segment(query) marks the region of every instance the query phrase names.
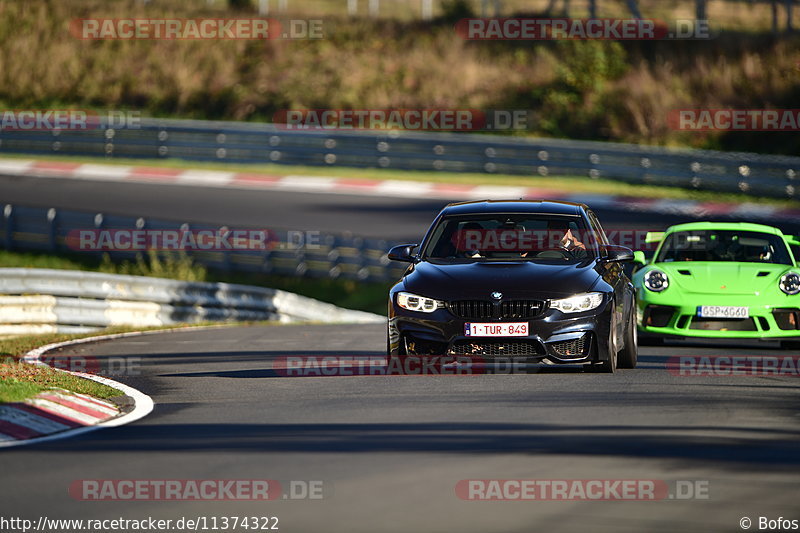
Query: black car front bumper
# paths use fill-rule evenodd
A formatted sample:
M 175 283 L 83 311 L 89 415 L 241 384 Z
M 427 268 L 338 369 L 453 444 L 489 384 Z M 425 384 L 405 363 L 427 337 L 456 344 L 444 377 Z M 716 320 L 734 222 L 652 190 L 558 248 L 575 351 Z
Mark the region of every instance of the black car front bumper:
M 600 307 L 588 312 L 567 314 L 557 310 L 546 308 L 538 316 L 526 320 L 476 319 L 458 318 L 446 308 L 439 309 L 431 313 L 414 312 L 401 308 L 393 301 L 389 307 L 389 355 L 442 355 L 473 356 L 489 361 L 500 358 L 523 358 L 533 361 L 547 361 L 559 364 L 575 364 L 609 362 L 609 343 L 612 311 L 613 307 L 610 298 L 606 297 Z M 471 322 L 529 322 L 528 337 L 473 337 L 465 335 L 465 324 Z

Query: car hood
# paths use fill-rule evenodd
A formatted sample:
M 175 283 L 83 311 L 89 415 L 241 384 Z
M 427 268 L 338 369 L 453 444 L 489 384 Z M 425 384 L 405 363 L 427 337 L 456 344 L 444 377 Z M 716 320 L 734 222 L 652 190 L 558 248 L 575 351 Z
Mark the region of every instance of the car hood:
M 525 261 L 517 262 L 484 262 L 436 264 L 425 262 L 418 263 L 404 279 L 405 289 L 411 292 L 438 299 L 450 300 L 455 299 L 488 299 L 491 292 L 497 291 L 503 293 L 504 298 L 519 298 L 546 299 L 556 297 L 564 297 L 592 290 L 600 279 L 594 261 L 569 264 L 538 263 Z
M 718 262 L 677 262 L 675 263 L 664 263 L 653 265 L 667 273 L 670 283 L 687 292 L 702 294 L 756 295 L 779 290 L 778 281 L 785 272 L 792 268 L 788 265 L 753 263 Z

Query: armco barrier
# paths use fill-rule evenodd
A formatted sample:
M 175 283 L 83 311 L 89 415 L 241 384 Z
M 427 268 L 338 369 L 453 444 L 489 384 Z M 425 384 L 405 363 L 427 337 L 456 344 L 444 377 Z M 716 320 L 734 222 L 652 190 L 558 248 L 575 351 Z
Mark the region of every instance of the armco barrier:
M 150 159 L 173 158 L 205 161 L 299 165 L 366 167 L 453 172 L 507 173 L 531 176 L 531 185 L 535 186 L 536 176 L 557 175 L 577 175 L 643 184 L 653 184 L 725 192 L 743 192 L 761 196 L 800 199 L 800 158 L 742 153 L 678 149 L 614 143 L 500 136 L 496 135 L 392 132 L 322 131 L 300 131 L 281 129 L 270 124 L 154 119 L 142 119 L 136 128 L 115 129 L 104 126 L 91 130 L 0 131 L 0 153 L 53 154 Z
M 267 250 L 230 249 L 215 251 L 189 250 L 185 252 L 196 262 L 216 270 L 324 278 L 338 278 L 362 281 L 386 281 L 400 279 L 404 265 L 389 261 L 386 252 L 395 243 L 380 239 L 368 239 L 350 235 L 315 234 L 313 243 L 298 243 L 287 230 L 269 229 L 271 236 L 274 240 Z M 219 229 L 185 223 L 137 217 L 124 217 L 87 212 L 8 205 L 2 206 L 0 221 L 0 248 L 55 253 L 76 252 L 68 246 L 67 238 L 70 233 L 82 230 L 120 229 L 175 230 Z M 105 252 L 115 261 L 135 259 L 137 252 L 132 251 Z M 101 255 L 103 251 L 81 251 L 80 254 Z
M 0 335 L 40 332 L 82 332 L 107 326 L 124 325 L 142 327 L 214 321 L 275 320 L 283 322 L 368 323 L 386 320 L 379 315 L 340 308 L 334 305 L 279 290 L 234 284 L 188 282 L 139 276 L 123 276 L 92 272 L 45 269 L 0 268 L 0 307 Z

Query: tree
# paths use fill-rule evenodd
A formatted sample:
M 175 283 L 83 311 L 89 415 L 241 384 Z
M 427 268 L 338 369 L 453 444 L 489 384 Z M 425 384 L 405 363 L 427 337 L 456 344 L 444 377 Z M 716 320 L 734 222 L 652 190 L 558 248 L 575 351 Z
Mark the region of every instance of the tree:
M 707 20 L 707 0 L 696 0 L 696 20 Z

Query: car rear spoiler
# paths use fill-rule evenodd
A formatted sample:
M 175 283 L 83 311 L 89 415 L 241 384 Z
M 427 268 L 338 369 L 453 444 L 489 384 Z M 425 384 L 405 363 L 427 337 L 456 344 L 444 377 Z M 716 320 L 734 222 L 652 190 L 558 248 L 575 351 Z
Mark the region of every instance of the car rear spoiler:
M 662 240 L 665 232 L 647 232 L 645 238 L 645 243 L 649 244 L 658 243 Z

